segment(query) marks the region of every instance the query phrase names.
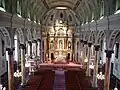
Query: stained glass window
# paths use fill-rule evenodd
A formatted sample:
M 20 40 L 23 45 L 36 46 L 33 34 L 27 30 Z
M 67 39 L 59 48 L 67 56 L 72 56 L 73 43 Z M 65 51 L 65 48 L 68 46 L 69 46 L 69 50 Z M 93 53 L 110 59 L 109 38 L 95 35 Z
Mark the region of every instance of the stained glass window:
M 5 11 L 5 0 L 0 0 L 0 9 L 1 11 Z
M 102 0 L 101 3 L 101 11 L 100 16 L 104 16 L 104 1 Z
M 120 0 L 116 0 L 116 10 L 120 10 Z
M 17 14 L 21 15 L 21 10 L 20 1 L 17 1 Z

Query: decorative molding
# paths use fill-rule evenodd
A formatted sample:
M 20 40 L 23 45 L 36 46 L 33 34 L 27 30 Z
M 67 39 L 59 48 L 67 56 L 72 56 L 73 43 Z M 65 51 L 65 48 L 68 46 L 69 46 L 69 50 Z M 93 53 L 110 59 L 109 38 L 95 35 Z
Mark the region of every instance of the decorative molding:
M 6 12 L 0 11 L 0 26 L 3 27 L 10 27 L 11 25 L 11 17 L 12 15 Z
M 81 0 L 77 0 L 75 5 L 74 6 L 73 10 L 76 10 L 80 4 L 80 1 L 83 1 Z
M 12 28 L 24 28 L 24 18 L 21 18 L 16 15 L 13 15 L 12 22 Z
M 120 14 L 112 14 L 114 15 L 110 15 L 108 18 L 109 18 L 109 26 L 110 30 L 119 30 L 120 28 L 120 24 L 119 26 L 120 20 Z M 97 30 L 108 30 L 108 20 L 107 17 L 102 18 L 104 19 L 98 20 L 97 21 Z M 95 22 L 91 22 L 90 25 L 90 30 L 96 30 L 96 23 Z M 85 25 L 81 26 L 82 30 L 88 30 L 89 26 L 88 24 L 83 24 Z
M 46 1 L 47 0 L 42 0 L 43 3 L 46 8 L 49 9 L 49 7 Z
M 31 24 L 34 23 L 33 24 L 33 27 L 32 28 L 34 29 L 38 28 L 36 29 L 40 29 L 40 25 L 36 23 L 35 23 L 32 22 L 34 21 L 30 21 L 26 19 L 18 17 L 17 15 L 13 15 L 13 18 L 12 15 L 12 14 L 6 12 L 0 11 L 0 27 L 11 27 L 11 21 L 12 23 L 12 27 L 15 28 L 24 28 L 24 24 L 25 25 L 25 29 L 31 29 Z M 12 22 L 11 20 L 12 19 Z

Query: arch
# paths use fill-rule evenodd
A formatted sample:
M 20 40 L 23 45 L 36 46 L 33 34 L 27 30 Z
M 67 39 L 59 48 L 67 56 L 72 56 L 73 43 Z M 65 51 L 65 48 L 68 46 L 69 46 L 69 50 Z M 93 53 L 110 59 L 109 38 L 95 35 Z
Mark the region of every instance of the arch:
M 88 37 L 88 41 L 89 41 L 93 43 L 95 42 L 95 32 L 93 31 L 91 31 Z
M 83 39 L 83 32 L 81 30 L 80 35 L 80 39 Z
M 27 29 L 27 40 L 30 41 L 32 40 L 32 35 L 30 29 Z
M 115 42 L 120 40 L 120 32 L 119 32 L 116 37 Z
M 88 32 L 90 31 L 85 30 L 84 33 L 83 40 L 88 40 Z
M 88 37 L 88 41 L 92 41 L 92 35 L 93 31 L 91 31 L 89 36 Z
M 24 44 L 24 37 L 23 32 L 21 28 L 17 28 L 15 32 L 15 36 L 17 33 L 21 44 Z
M 11 46 L 11 39 L 9 33 L 7 29 L 3 27 L 0 27 L 0 31 L 5 37 L 6 48 L 10 48 Z
M 41 34 L 40 29 L 36 29 L 36 38 L 38 39 L 39 38 L 40 40 Z
M 97 35 L 96 38 L 95 43 L 96 45 L 99 44 L 99 46 L 102 39 L 102 37 L 106 36 L 105 32 L 103 31 L 105 30 L 100 30 Z
M 117 36 L 119 36 L 120 32 L 120 30 L 115 30 L 111 33 L 108 43 L 108 48 L 109 50 L 113 50 L 114 45 L 116 41 Z
M 38 37 L 35 36 L 37 36 L 36 31 L 37 30 L 33 29 L 33 38 L 34 40 Z

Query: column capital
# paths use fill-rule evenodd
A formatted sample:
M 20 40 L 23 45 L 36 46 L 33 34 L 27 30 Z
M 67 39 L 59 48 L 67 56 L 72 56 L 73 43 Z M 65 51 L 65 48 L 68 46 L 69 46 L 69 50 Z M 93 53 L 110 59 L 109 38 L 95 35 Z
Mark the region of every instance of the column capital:
M 26 49 L 26 46 L 24 44 L 20 44 L 20 49 Z
M 37 40 L 33 40 L 32 43 L 37 43 Z
M 42 39 L 38 39 L 36 40 L 40 42 L 41 40 Z
M 95 51 L 99 51 L 100 45 L 94 45 L 95 49 Z
M 87 40 L 83 40 L 84 44 L 86 45 L 87 44 Z
M 111 58 L 112 53 L 114 53 L 114 51 L 112 50 L 105 50 L 106 54 L 106 57 Z
M 8 51 L 8 55 L 13 55 L 13 50 L 14 52 L 15 48 L 6 48 L 6 51 Z
M 91 47 L 92 46 L 92 42 L 88 42 L 88 47 Z
M 32 45 L 32 41 L 28 41 L 28 43 L 31 47 Z
M 80 42 L 83 43 L 83 39 L 81 39 Z

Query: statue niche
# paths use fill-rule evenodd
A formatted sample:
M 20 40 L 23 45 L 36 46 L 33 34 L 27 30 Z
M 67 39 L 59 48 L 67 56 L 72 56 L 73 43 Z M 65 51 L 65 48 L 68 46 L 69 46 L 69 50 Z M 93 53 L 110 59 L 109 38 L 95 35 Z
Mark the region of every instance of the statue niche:
M 50 49 L 54 49 L 53 39 L 50 43 Z
M 63 41 L 61 40 L 59 40 L 59 49 L 63 49 Z
M 68 49 L 71 50 L 71 42 L 69 40 L 68 45 Z

